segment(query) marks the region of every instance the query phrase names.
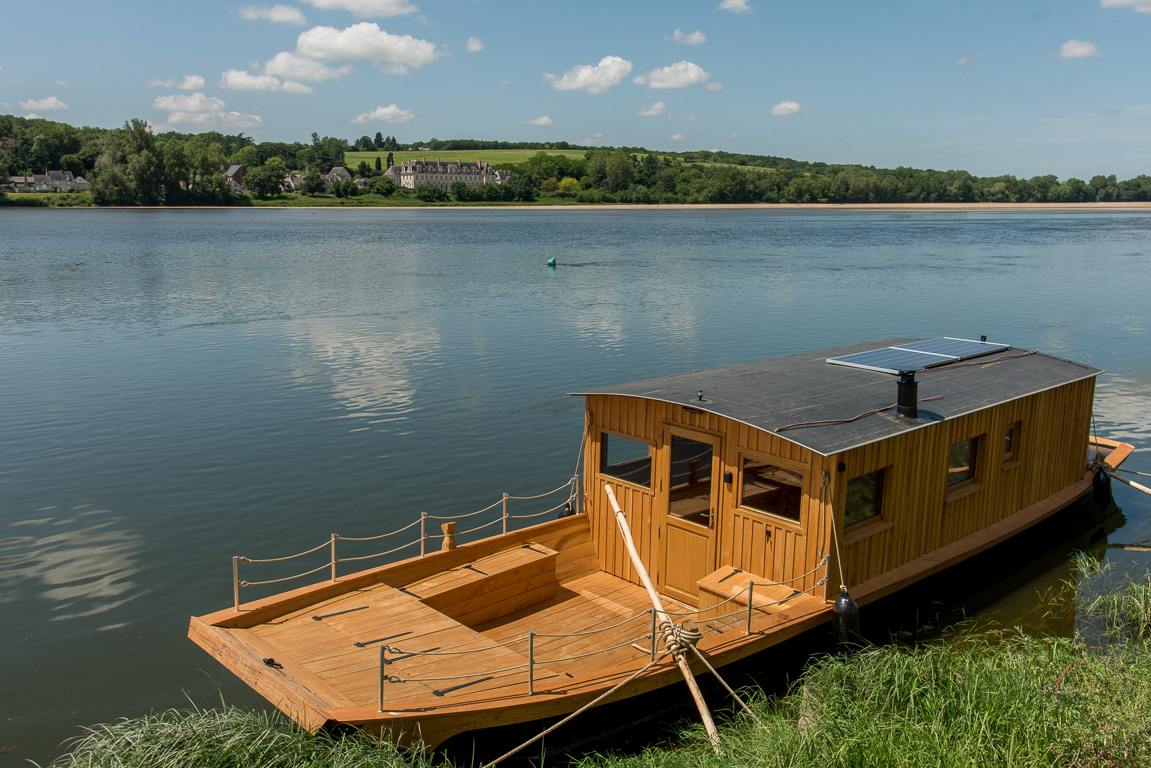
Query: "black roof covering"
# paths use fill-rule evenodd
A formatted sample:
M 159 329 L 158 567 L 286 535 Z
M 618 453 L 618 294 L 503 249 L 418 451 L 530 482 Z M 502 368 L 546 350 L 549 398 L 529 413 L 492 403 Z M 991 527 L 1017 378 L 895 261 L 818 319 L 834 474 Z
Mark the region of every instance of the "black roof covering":
M 899 339 L 870 342 L 665 377 L 571 394 L 578 396 L 607 395 L 634 397 L 674 403 L 714 413 L 778 435 L 823 455 L 830 455 L 1062 385 L 1099 375 L 1101 370 L 1045 354 L 1013 347 L 970 360 L 918 372 L 919 419 L 911 420 L 898 417 L 895 408 L 845 423 L 798 426 L 778 431 L 782 427 L 803 422 L 850 419 L 871 410 L 894 405 L 898 399 L 895 375 L 830 364 L 825 359 L 920 340 Z M 702 403 L 697 396 L 699 390 L 704 392 Z

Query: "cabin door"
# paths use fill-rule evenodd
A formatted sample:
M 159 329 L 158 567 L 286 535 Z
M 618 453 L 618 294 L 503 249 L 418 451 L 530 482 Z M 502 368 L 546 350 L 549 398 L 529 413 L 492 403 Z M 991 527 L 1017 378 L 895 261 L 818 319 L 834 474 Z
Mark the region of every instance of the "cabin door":
M 661 490 L 659 504 L 663 513 L 661 562 L 658 574 L 658 586 L 665 594 L 694 606 L 698 603 L 698 581 L 715 569 L 716 533 L 719 506 L 721 441 L 719 437 L 670 427 L 660 468 Z

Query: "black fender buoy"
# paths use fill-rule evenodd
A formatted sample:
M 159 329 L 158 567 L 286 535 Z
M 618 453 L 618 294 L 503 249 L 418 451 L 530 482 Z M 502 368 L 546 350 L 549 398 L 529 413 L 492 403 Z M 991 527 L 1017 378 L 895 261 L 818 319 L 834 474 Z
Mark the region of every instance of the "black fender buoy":
M 576 514 L 571 502 L 568 500 L 560 510 L 556 519 L 561 519 L 572 516 Z
M 1101 507 L 1106 509 L 1112 499 L 1112 481 L 1110 475 L 1101 467 L 1097 469 L 1092 481 L 1092 491 L 1095 502 Z
M 850 596 L 845 586 L 841 586 L 841 592 L 833 607 L 832 624 L 837 643 L 844 645 L 852 644 L 858 642 L 860 631 L 859 607 Z

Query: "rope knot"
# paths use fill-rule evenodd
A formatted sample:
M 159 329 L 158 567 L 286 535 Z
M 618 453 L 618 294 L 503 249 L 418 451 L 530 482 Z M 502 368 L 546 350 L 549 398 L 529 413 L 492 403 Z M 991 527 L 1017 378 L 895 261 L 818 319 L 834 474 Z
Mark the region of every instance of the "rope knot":
M 677 661 L 681 660 L 690 648 L 696 645 L 704 635 L 691 620 L 686 620 L 677 626 L 670 621 L 664 621 L 660 628 L 660 635 L 666 650 L 671 653 Z

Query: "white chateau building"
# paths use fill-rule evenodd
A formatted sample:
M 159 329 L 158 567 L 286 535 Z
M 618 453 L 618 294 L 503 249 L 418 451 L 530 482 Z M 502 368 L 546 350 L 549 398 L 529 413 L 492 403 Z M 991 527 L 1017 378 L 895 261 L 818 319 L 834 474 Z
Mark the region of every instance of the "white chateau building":
M 490 165 L 484 162 L 421 160 L 407 160 L 388 169 L 387 175 L 397 182 L 402 187 L 413 190 L 419 185 L 439 188 L 449 192 L 451 184 L 458 181 L 463 182 L 470 188 L 486 184 L 501 184 L 511 177 L 511 171 L 493 169 Z

